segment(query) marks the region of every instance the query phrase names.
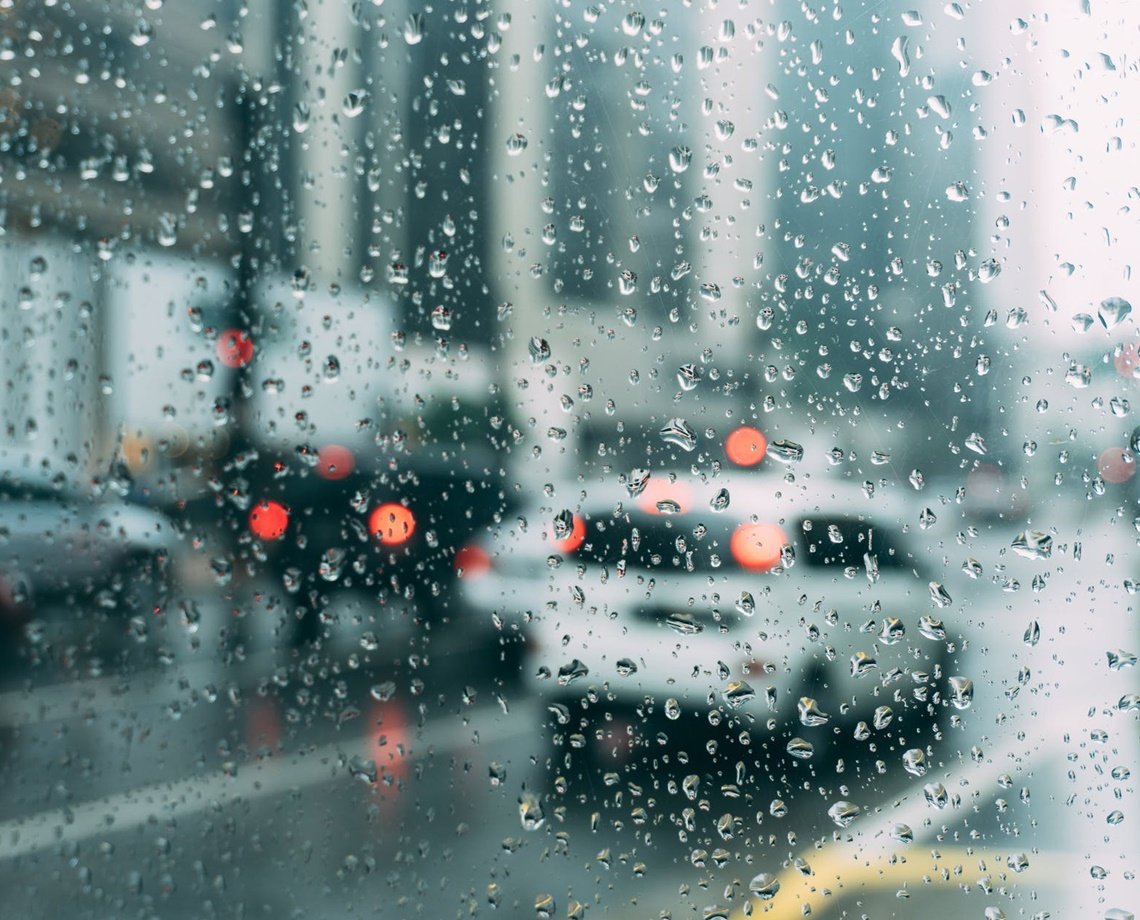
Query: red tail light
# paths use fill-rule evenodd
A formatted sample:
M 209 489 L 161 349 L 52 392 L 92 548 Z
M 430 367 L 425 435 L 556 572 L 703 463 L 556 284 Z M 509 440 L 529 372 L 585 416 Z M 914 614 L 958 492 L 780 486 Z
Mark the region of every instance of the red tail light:
M 345 478 L 354 470 L 355 464 L 353 452 L 346 447 L 336 444 L 330 444 L 319 449 L 318 460 L 316 469 L 319 475 L 328 480 L 340 480 Z
M 412 511 L 403 505 L 395 502 L 390 502 L 377 506 L 371 513 L 369 519 L 369 532 L 384 545 L 395 546 L 405 543 L 414 533 L 416 526 L 416 520 Z
M 758 465 L 763 459 L 766 453 L 767 443 L 765 436 L 757 429 L 747 426 L 741 426 L 730 433 L 725 442 L 725 451 L 729 460 L 736 465 L 746 467 Z
M 478 545 L 471 544 L 461 548 L 456 554 L 454 560 L 454 566 L 457 576 L 462 579 L 469 580 L 481 577 L 489 572 L 492 567 L 492 559 L 488 552 Z
M 1097 461 L 1099 475 L 1106 481 L 1115 484 L 1124 483 L 1134 475 L 1136 470 L 1136 460 L 1131 452 L 1119 447 L 1111 447 L 1101 453 Z
M 763 524 L 741 523 L 731 537 L 730 548 L 733 557 L 742 568 L 754 571 L 768 571 L 780 563 L 782 547 L 788 542 L 781 528 L 773 524 Z
M 216 346 L 216 354 L 220 362 L 230 368 L 241 368 L 246 366 L 251 362 L 254 352 L 254 342 L 247 332 L 237 329 L 227 329 L 220 334 Z
M 285 535 L 289 521 L 289 512 L 283 505 L 275 501 L 263 500 L 254 506 L 249 516 L 249 527 L 252 533 L 260 539 L 268 541 L 281 539 Z

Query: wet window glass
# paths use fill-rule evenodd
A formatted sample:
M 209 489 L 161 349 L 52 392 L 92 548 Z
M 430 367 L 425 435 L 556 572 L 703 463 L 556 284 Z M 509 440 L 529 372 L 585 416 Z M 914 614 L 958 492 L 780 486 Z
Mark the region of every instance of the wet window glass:
M 648 7 L 629 0 L 278 0 L 0 0 L 0 915 L 6 918 L 476 917 L 743 920 L 754 917 L 1132 918 L 1140 911 L 1138 589 L 1140 582 L 1140 336 L 1136 324 L 1137 10 L 1104 0 L 1025 4 L 680 0 Z

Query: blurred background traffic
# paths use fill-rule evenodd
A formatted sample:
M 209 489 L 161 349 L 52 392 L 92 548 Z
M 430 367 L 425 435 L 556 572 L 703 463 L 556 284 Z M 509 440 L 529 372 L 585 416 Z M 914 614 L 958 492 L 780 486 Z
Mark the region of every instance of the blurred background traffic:
M 1138 909 L 1136 613 L 1139 433 L 1132 406 L 1140 365 L 1132 289 L 1136 76 L 1128 45 L 1140 21 L 1127 10 L 1075 2 L 1048 12 L 870 3 L 487 3 L 0 0 L 0 875 L 10 916 L 472 916 L 492 909 L 512 917 L 971 916 L 1131 916 Z

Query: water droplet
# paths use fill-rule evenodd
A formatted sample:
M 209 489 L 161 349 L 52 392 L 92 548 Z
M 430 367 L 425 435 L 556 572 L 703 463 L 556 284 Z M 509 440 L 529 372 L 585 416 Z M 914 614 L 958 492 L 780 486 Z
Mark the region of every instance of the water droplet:
M 534 793 L 526 792 L 519 797 L 519 812 L 521 824 L 525 831 L 536 831 L 544 825 L 544 815 L 540 800 Z
M 738 709 L 746 703 L 755 698 L 755 692 L 751 686 L 744 681 L 740 680 L 731 682 L 727 685 L 722 694 L 724 701 L 733 709 Z
M 852 677 L 861 677 L 865 676 L 878 668 L 877 660 L 869 654 L 863 651 L 859 651 L 852 655 L 850 661 L 850 672 Z
M 435 250 L 429 255 L 428 262 L 428 270 L 429 274 L 432 278 L 439 279 L 445 277 L 449 256 L 445 250 Z
M 804 449 L 802 445 L 786 439 L 780 439 L 768 443 L 768 454 L 778 461 L 788 464 L 797 463 L 804 459 Z
M 1018 554 L 1026 558 L 1037 560 L 1051 558 L 1053 541 L 1051 535 L 1035 530 L 1030 530 L 1019 533 L 1012 542 L 1011 547 Z
M 506 149 L 509 156 L 519 156 L 527 149 L 528 143 L 527 137 L 520 133 L 514 133 L 506 140 Z
M 311 112 L 309 104 L 302 101 L 295 104 L 293 111 L 293 120 L 292 125 L 295 132 L 299 134 L 307 131 L 310 125 L 311 117 Z
M 978 270 L 978 279 L 983 284 L 991 282 L 1001 274 L 1001 265 L 995 258 L 991 258 L 982 262 Z
M 1085 334 L 1091 329 L 1095 322 L 1094 318 L 1089 313 L 1078 313 L 1071 318 L 1070 325 L 1074 332 L 1078 334 Z
M 450 331 L 452 324 L 452 315 L 450 310 L 446 307 L 442 305 L 438 305 L 433 310 L 431 316 L 431 323 L 434 329 L 441 331 Z
M 951 702 L 954 707 L 961 710 L 967 709 L 972 705 L 974 693 L 973 681 L 968 678 L 960 676 L 952 676 L 949 681 L 951 694 Z
M 953 602 L 951 596 L 942 584 L 938 582 L 930 582 L 929 589 L 931 599 L 937 607 L 944 608 L 950 606 Z
M 919 778 L 927 773 L 927 765 L 925 752 L 917 747 L 906 751 L 903 755 L 903 764 L 906 772 Z
M 645 489 L 649 482 L 652 474 L 647 470 L 639 468 L 634 468 L 629 474 L 626 486 L 628 492 L 631 497 L 635 497 L 641 494 Z
M 364 110 L 365 104 L 368 94 L 366 90 L 358 89 L 347 93 L 342 103 L 342 111 L 345 116 L 349 118 L 357 118 Z
M 1132 311 L 1131 303 L 1121 298 L 1113 296 L 1103 300 L 1098 309 L 1098 317 L 1104 329 L 1112 329 L 1129 316 Z
M 644 26 L 645 22 L 645 18 L 643 14 L 637 11 L 631 11 L 625 15 L 622 21 L 622 30 L 628 36 L 632 37 L 638 35 Z
M 157 235 L 157 240 L 160 245 L 164 247 L 170 247 L 175 245 L 177 241 L 178 219 L 176 215 L 166 211 L 159 216 L 159 223 Z
M 836 825 L 842 828 L 848 827 L 861 813 L 861 807 L 850 802 L 841 800 L 833 804 L 828 811 L 828 815 Z
M 762 900 L 771 900 L 778 892 L 780 888 L 780 884 L 776 875 L 771 873 L 760 873 L 753 878 L 749 884 L 749 889 L 752 895 Z
M 672 444 L 687 451 L 691 451 L 695 449 L 697 442 L 697 436 L 693 429 L 682 418 L 674 418 L 660 430 L 658 435 L 667 443 Z
M 928 783 L 923 788 L 924 797 L 929 805 L 942 810 L 949 804 L 949 796 L 945 786 L 941 783 Z
M 552 920 L 556 911 L 556 902 L 552 895 L 548 894 L 541 894 L 535 897 L 535 908 L 537 920 Z
M 546 340 L 539 337 L 532 337 L 528 345 L 528 349 L 532 362 L 537 364 L 548 360 L 551 356 L 551 348 L 549 344 Z
M 686 391 L 690 391 L 696 388 L 702 378 L 700 370 L 691 362 L 680 367 L 677 372 L 677 378 L 679 386 Z
M 1137 662 L 1137 655 L 1120 649 L 1107 651 L 1107 659 L 1109 668 L 1113 670 L 1120 670 L 1135 666 Z
M 1087 388 L 1091 385 L 1092 373 L 1091 367 L 1075 362 L 1070 365 L 1065 374 L 1065 382 L 1070 386 L 1076 389 L 1083 389 Z
M 665 624 L 676 632 L 683 635 L 694 635 L 703 632 L 704 626 L 696 620 L 692 614 L 687 612 L 675 612 L 667 615 L 665 619 Z
M 899 618 L 895 617 L 886 617 L 883 621 L 879 633 L 879 639 L 886 645 L 894 645 L 903 639 L 905 635 L 905 626 Z
M 152 25 L 148 22 L 144 20 L 139 20 L 130 34 L 130 42 L 137 47 L 142 47 L 148 44 L 154 36 L 154 30 Z
M 370 694 L 374 700 L 385 702 L 391 699 L 395 695 L 397 687 L 394 681 L 387 681 L 380 684 L 370 687 Z
M 425 35 L 425 20 L 423 14 L 415 13 L 408 16 L 404 23 L 403 32 L 404 41 L 410 46 L 418 45 L 423 39 Z
M 689 168 L 692 158 L 692 150 L 686 146 L 679 145 L 672 148 L 669 154 L 669 164 L 674 173 L 683 173 Z
M 668 698 L 664 704 L 664 712 L 667 718 L 674 721 L 678 720 L 681 716 L 682 712 L 679 702 L 674 698 Z
M 927 98 L 927 104 L 935 114 L 944 119 L 949 118 L 952 112 L 952 108 L 950 104 L 943 95 L 933 95 Z
M 743 616 L 750 617 L 755 613 L 756 604 L 753 596 L 750 592 L 742 591 L 735 605 L 737 611 L 741 613 Z
M 637 665 L 632 659 L 626 658 L 621 658 L 616 663 L 616 669 L 619 676 L 627 677 L 637 673 L 638 669 Z
M 899 70 L 899 76 L 906 77 L 909 73 L 910 68 L 909 47 L 909 37 L 899 35 L 893 42 L 890 51 L 891 55 L 898 64 Z
M 572 661 L 561 666 L 558 672 L 557 681 L 560 686 L 566 686 L 575 681 L 585 677 L 589 674 L 589 669 L 583 662 L 578 659 L 573 659 Z
M 815 699 L 808 697 L 802 697 L 798 702 L 797 707 L 801 723 L 809 727 L 819 726 L 825 724 L 829 721 L 830 716 L 822 711 Z

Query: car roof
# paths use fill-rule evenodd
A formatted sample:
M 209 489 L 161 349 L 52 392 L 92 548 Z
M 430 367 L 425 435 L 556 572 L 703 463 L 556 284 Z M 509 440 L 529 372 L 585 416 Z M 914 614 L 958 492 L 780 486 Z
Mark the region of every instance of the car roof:
M 83 480 L 75 471 L 66 469 L 59 459 L 44 453 L 11 447 L 0 447 L 0 482 L 75 494 L 82 494 L 88 491 Z

